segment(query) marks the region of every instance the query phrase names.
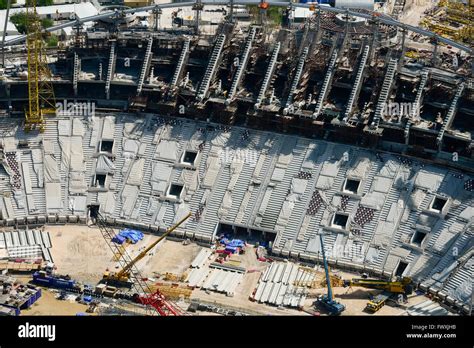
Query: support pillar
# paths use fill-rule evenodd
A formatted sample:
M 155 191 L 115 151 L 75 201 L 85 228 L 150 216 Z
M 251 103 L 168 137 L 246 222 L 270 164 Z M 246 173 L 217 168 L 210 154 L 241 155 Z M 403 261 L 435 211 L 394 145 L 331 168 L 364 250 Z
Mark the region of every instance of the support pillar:
M 160 26 L 160 20 L 162 12 L 162 9 L 158 6 L 156 6 L 153 11 L 154 17 L 154 31 L 158 31 L 158 30 Z
M 401 53 L 398 66 L 398 70 L 399 72 L 404 64 L 405 60 L 406 45 L 405 45 L 407 29 L 404 25 L 403 28 L 401 30 L 402 34 L 401 47 Z
M 230 8 L 229 17 L 229 21 L 232 22 L 234 21 L 233 15 L 234 13 L 234 0 L 230 0 Z
M 433 67 L 435 67 L 437 63 L 438 47 L 438 36 L 434 36 L 434 43 L 433 41 L 434 48 L 432 58 L 431 64 L 432 62 Z
M 202 4 L 201 0 L 197 0 L 195 4 L 194 4 L 192 8 L 195 12 L 195 34 L 198 35 L 199 35 L 200 31 L 200 27 L 199 29 L 200 23 L 200 15 L 203 8 L 203 4 Z

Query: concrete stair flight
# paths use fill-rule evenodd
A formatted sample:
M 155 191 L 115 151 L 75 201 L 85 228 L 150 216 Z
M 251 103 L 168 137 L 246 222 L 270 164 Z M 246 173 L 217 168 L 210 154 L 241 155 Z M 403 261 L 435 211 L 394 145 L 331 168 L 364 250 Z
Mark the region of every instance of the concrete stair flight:
M 347 103 L 346 108 L 344 115 L 344 120 L 346 124 L 352 111 L 354 103 L 358 96 L 362 85 L 361 83 L 363 74 L 367 61 L 369 53 L 370 47 L 369 45 L 365 45 L 359 65 L 358 69 L 350 95 Z
M 228 100 L 230 101 L 234 98 L 235 94 L 243 76 L 243 74 L 247 65 L 249 56 L 252 46 L 252 44 L 256 34 L 256 28 L 252 27 L 247 37 L 245 44 L 244 50 L 232 83 L 228 96 Z
M 105 87 L 106 99 L 110 99 L 110 90 L 111 80 L 112 80 L 115 68 L 115 63 L 116 59 L 115 54 L 115 48 L 116 44 L 114 40 L 111 45 L 109 60 L 107 74 L 106 82 Z
M 200 85 L 198 89 L 196 97 L 199 102 L 203 100 L 206 96 L 209 89 L 210 84 L 215 75 L 217 68 L 218 63 L 223 49 L 226 38 L 225 34 L 220 34 L 217 39 L 213 50 L 210 57 L 208 65 Z
M 457 110 L 458 104 L 458 102 L 463 93 L 465 85 L 464 83 L 460 83 L 457 88 L 455 95 L 451 103 L 448 111 L 446 115 L 441 128 L 438 134 L 437 139 L 437 143 L 440 149 L 441 149 L 442 140 L 446 129 L 452 124 L 455 115 Z
M 303 70 L 305 62 L 307 56 L 309 51 L 309 47 L 305 47 L 302 52 L 301 56 L 300 56 L 296 70 L 295 75 L 293 79 L 289 94 L 289 95 L 286 102 L 285 107 L 287 107 L 292 104 L 294 95 L 298 86 Z
M 381 89 L 381 91 L 378 98 L 378 102 L 376 107 L 373 120 L 371 124 L 371 128 L 376 129 L 378 128 L 382 114 L 385 108 L 386 104 L 388 98 L 393 84 L 394 78 L 397 69 L 398 59 L 391 58 L 389 62 Z
M 189 38 L 185 38 L 187 39 L 184 41 L 180 56 L 174 73 L 171 81 L 170 86 L 173 87 L 177 85 L 180 77 L 182 73 L 185 62 L 188 56 L 190 44 L 190 42 Z
M 149 70 L 152 57 L 152 53 L 153 37 L 150 36 L 148 40 L 147 46 L 143 63 L 137 87 L 137 95 L 141 95 L 140 94 L 142 90 L 145 79 Z
M 274 71 L 276 65 L 279 52 L 280 52 L 281 44 L 280 42 L 277 42 L 274 48 L 268 67 L 265 74 L 264 79 L 257 98 L 256 102 L 256 106 L 258 107 L 264 99 L 268 87 Z
M 322 87 L 316 105 L 315 110 L 312 116 L 314 119 L 318 117 L 322 110 L 323 104 L 329 92 L 330 86 L 335 70 L 334 68 L 335 66 L 338 55 L 338 50 L 335 49 L 328 64 L 327 72 L 326 72 Z

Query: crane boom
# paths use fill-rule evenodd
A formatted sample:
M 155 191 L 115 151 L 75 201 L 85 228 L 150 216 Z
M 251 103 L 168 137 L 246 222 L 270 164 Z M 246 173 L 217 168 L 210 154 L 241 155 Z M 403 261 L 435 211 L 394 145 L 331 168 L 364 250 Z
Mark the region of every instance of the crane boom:
M 412 282 L 411 278 L 405 277 L 401 279 L 396 281 L 388 281 L 373 279 L 366 279 L 352 278 L 354 279 L 344 281 L 344 287 L 361 287 L 381 290 L 388 291 L 392 293 L 400 293 L 409 294 L 413 291 L 411 286 Z
M 319 233 L 321 248 L 322 249 L 323 261 L 325 271 L 327 287 L 328 292 L 327 295 L 323 295 L 318 298 L 317 303 L 321 305 L 326 308 L 331 315 L 340 315 L 345 309 L 344 305 L 334 300 L 333 295 L 330 275 L 329 274 L 329 270 L 324 248 L 323 238 L 322 233 Z
M 117 273 L 117 277 L 120 278 L 126 275 L 133 266 L 145 256 L 152 249 L 165 238 L 183 223 L 193 214 L 190 211 L 189 213 L 173 226 L 167 229 L 165 233 L 162 235 L 154 242 L 144 250 L 141 252 L 130 262 L 121 270 Z
M 329 272 L 327 261 L 325 254 L 325 253 L 322 234 L 320 234 L 320 242 L 322 251 L 323 259 L 324 266 L 328 292 L 328 298 L 331 300 L 333 300 L 333 296 L 332 289 Z
M 136 302 L 143 304 L 148 314 L 156 313 L 161 316 L 182 315 L 181 309 L 172 302 L 167 300 L 158 288 L 153 292 L 149 285 L 144 281 L 139 269 L 136 266 L 136 261 L 129 256 L 127 252 L 120 252 L 118 245 L 112 242 L 115 232 L 109 225 L 106 220 L 99 212 L 95 212 L 96 223 L 106 242 L 113 253 L 119 255 L 118 262 L 124 268 L 128 268 L 127 274 L 122 277 L 131 280 L 134 287 L 137 293 L 134 295 Z M 188 218 L 192 214 L 189 214 L 177 224 L 166 231 L 161 238 L 158 239 L 157 243 L 152 243 L 155 245 L 168 235 Z M 117 280 L 116 276 L 107 274 L 104 274 L 104 279 L 109 280 Z M 93 215 L 91 210 L 91 217 Z

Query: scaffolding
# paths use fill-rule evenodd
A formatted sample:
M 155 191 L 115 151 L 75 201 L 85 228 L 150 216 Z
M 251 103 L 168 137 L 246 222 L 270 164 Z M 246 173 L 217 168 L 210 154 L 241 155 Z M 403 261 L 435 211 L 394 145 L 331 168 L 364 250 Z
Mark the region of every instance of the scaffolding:
M 53 87 L 51 81 L 52 76 L 47 64 L 47 57 L 45 51 L 44 42 L 42 36 L 42 30 L 41 21 L 36 10 L 36 0 L 32 0 L 30 6 L 26 7 L 27 27 L 27 37 L 26 41 L 27 51 L 28 75 L 28 89 L 29 103 L 28 108 L 25 113 L 25 131 L 37 129 L 42 133 L 44 130 L 44 116 L 48 114 L 55 114 L 55 100 Z

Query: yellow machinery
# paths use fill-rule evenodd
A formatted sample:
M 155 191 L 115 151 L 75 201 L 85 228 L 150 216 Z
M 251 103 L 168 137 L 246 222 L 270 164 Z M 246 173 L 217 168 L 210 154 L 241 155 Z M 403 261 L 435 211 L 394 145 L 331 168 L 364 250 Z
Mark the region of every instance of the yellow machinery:
M 114 255 L 112 260 L 116 262 L 120 260 L 120 259 L 123 255 L 125 252 L 127 247 L 128 247 L 131 242 L 128 238 L 123 244 L 124 245 L 119 245 L 117 249 L 119 250 L 114 254 Z
M 344 281 L 344 287 L 362 287 L 372 289 L 383 290 L 383 292 L 373 297 L 367 304 L 366 309 L 371 312 L 376 312 L 385 304 L 387 300 L 391 299 L 398 302 L 401 300 L 406 300 L 406 296 L 412 293 L 413 289 L 412 283 L 412 279 L 408 277 L 404 277 L 393 281 L 386 281 L 374 279 L 360 279 L 356 278 Z
M 27 51 L 28 75 L 28 86 L 29 106 L 25 113 L 25 131 L 37 129 L 42 133 L 44 130 L 44 114 L 55 114 L 55 101 L 53 87 L 51 81 L 51 73 L 48 67 L 42 33 L 41 21 L 36 10 L 36 0 L 32 0 L 27 8 L 27 37 L 26 41 Z
M 471 43 L 474 39 L 474 26 L 472 25 L 474 18 L 474 5 L 472 0 L 467 5 L 456 1 L 443 0 L 438 3 L 437 10 L 429 14 L 420 21 L 420 25 L 444 37 L 462 42 Z
M 112 272 L 105 272 L 102 280 L 112 284 L 130 286 L 132 285 L 131 280 L 130 274 L 133 266 L 145 256 L 152 249 L 160 242 L 165 238 L 190 217 L 193 213 L 189 213 L 172 227 L 168 229 L 165 233 L 149 246 L 141 252 L 133 259 L 123 267 L 123 269 L 116 273 Z
M 157 285 L 149 285 L 149 289 L 153 292 L 157 290 L 158 289 L 167 299 L 172 300 L 179 300 L 181 297 L 186 298 L 190 298 L 192 291 L 191 289 L 179 286 L 175 286 L 167 284 L 159 284 L 161 285 L 155 284 Z

